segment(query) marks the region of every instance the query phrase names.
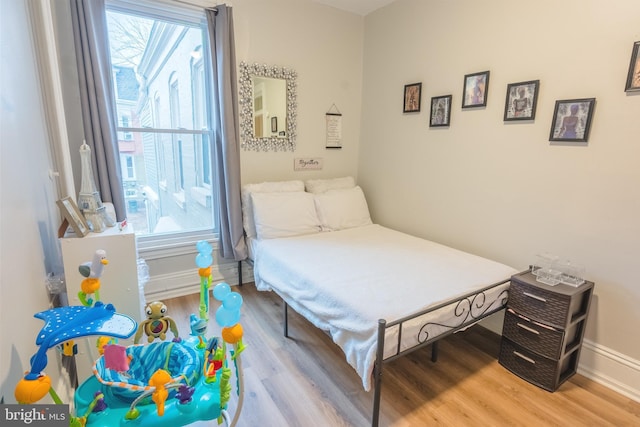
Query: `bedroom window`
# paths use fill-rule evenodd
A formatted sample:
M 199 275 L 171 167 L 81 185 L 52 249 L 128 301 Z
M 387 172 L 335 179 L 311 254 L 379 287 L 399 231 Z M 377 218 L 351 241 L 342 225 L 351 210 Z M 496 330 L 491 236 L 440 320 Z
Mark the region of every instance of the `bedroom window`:
M 115 100 L 118 120 L 119 148 L 122 160 L 123 186 L 127 200 L 127 218 L 134 228 L 141 249 L 176 244 L 180 245 L 204 238 L 212 238 L 216 228 L 212 178 L 210 144 L 212 133 L 209 121 L 210 113 L 209 96 L 211 73 L 210 62 L 205 54 L 208 41 L 206 20 L 203 11 L 164 2 L 120 0 L 107 0 L 107 26 L 114 80 Z

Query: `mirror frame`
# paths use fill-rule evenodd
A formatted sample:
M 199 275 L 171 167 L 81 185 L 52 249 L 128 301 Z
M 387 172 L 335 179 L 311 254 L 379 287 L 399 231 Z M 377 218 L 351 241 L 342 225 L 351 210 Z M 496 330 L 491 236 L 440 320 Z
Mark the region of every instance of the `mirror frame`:
M 251 65 L 241 61 L 240 65 L 239 80 L 240 86 L 239 90 L 240 124 L 241 147 L 247 150 L 264 151 L 295 151 L 297 127 L 296 122 L 297 117 L 296 84 L 297 73 L 293 70 L 279 67 L 255 64 Z M 286 137 L 266 137 L 258 138 L 254 136 L 253 109 L 253 88 L 252 77 L 260 77 L 281 79 L 286 80 L 286 101 L 287 105 L 286 118 Z

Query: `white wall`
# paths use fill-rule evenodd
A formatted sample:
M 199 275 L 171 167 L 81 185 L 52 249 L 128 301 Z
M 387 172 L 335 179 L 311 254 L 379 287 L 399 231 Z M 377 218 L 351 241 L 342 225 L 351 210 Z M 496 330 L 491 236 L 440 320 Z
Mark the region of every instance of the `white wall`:
M 640 384 L 640 341 L 635 338 L 640 321 L 640 289 L 636 266 L 640 253 L 640 95 L 623 92 L 633 43 L 640 39 L 640 2 L 634 0 L 610 2 L 577 0 L 524 2 L 485 0 L 400 0 L 365 17 L 363 115 L 358 180 L 367 194 L 374 221 L 525 269 L 537 255 L 544 250 L 586 265 L 588 279 L 597 283 L 586 335 L 591 355 L 583 351 L 584 369 L 600 370 L 598 355 L 623 359 L 636 377 L 623 379 L 622 387 Z M 550 144 L 549 136 L 555 100 L 596 97 L 595 114 L 587 146 Z M 502 122 L 507 83 L 541 79 L 535 122 Z M 460 109 L 464 74 L 491 70 L 487 108 Z M 453 104 L 450 128 L 428 128 L 430 97 L 453 94 Z M 401 107 L 404 84 L 423 82 L 422 111 L 418 114 L 403 114 Z
M 14 390 L 16 383 L 30 367 L 30 358 L 37 350 L 35 340 L 38 332 L 45 324 L 32 315 L 49 307 L 45 281 L 47 273 L 61 273 L 62 266 L 56 233 L 59 223 L 54 182 L 49 179 L 49 170 L 53 168 L 49 151 L 49 135 L 43 109 L 43 101 L 27 6 L 28 1 L 0 0 L 2 37 L 0 53 L 1 75 L 0 113 L 1 121 L 0 185 L 1 223 L 0 254 L 0 334 L 2 345 L 0 349 L 0 398 L 4 398 L 6 403 L 15 403 Z M 56 385 L 59 371 L 55 349 L 48 352 L 49 364 L 46 372 Z M 52 402 L 47 395 L 41 403 Z M 67 402 L 66 396 L 60 395 Z
M 241 151 L 242 182 L 247 183 L 286 179 L 307 179 L 323 176 L 355 175 L 357 171 L 357 160 L 360 135 L 362 80 L 362 56 L 364 21 L 363 17 L 305 0 L 243 0 L 232 2 L 234 18 L 237 61 L 289 68 L 297 72 L 298 127 L 296 152 L 269 152 Z M 325 150 L 325 114 L 334 103 L 343 115 L 342 120 L 343 131 L 342 150 Z M 324 159 L 324 170 L 293 172 L 294 157 L 320 157 Z

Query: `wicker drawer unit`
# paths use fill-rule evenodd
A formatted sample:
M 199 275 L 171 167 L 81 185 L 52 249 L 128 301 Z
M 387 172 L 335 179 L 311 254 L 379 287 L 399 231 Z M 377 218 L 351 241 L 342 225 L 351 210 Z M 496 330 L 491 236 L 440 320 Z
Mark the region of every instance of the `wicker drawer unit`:
M 535 276 L 527 271 L 512 276 L 502 335 L 499 363 L 518 376 L 548 391 L 554 391 L 576 372 L 592 295 L 594 284 L 588 281 L 577 287 L 561 284 L 550 286 L 537 282 Z

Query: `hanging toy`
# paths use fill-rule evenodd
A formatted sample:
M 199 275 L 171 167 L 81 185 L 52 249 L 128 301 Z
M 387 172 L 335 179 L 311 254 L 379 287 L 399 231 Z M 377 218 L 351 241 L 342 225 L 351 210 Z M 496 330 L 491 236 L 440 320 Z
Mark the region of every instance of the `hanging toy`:
M 68 357 L 76 355 L 78 353 L 77 344 L 75 344 L 74 340 L 70 340 L 68 341 L 63 342 L 65 343 L 60 344 L 60 349 L 63 356 L 67 356 Z
M 191 334 L 198 337 L 198 341 L 197 348 L 202 349 L 206 348 L 206 344 L 204 338 L 203 338 L 206 333 L 208 324 L 207 320 L 199 318 L 193 313 L 190 316 L 190 324 Z
M 104 270 L 104 268 L 108 263 L 105 250 L 97 250 L 94 255 L 92 261 L 81 264 L 78 269 L 81 275 L 86 278 L 81 283 L 81 290 L 78 294 L 78 297 L 81 303 L 85 306 L 91 306 L 96 301 L 100 300 L 99 292 L 100 288 L 100 278 Z M 94 295 L 95 299 L 89 297 L 89 295 Z
M 205 354 L 205 382 L 211 383 L 216 381 L 216 375 L 217 371 L 223 367 L 225 356 L 225 348 L 217 346 L 217 339 L 214 338 L 210 344 L 209 348 Z
M 121 345 L 115 344 L 107 344 L 103 349 L 105 365 L 106 368 L 111 369 L 118 372 L 125 372 L 129 370 L 130 360 L 131 362 L 131 357 L 126 354 L 126 347 Z
M 165 304 L 159 301 L 156 301 L 149 304 L 145 310 L 147 317 L 138 327 L 134 340 L 134 344 L 138 344 L 143 332 L 148 336 L 148 342 L 151 343 L 157 338 L 164 341 L 166 337 L 166 332 L 170 329 L 174 336 L 174 340 L 179 340 L 178 330 L 175 321 L 170 317 L 165 315 L 167 311 L 167 308 Z
M 172 380 L 171 375 L 167 371 L 162 369 L 158 369 L 151 377 L 149 381 L 149 385 L 155 387 L 155 390 L 152 395 L 152 400 L 156 405 L 158 416 L 162 417 L 164 414 L 165 406 L 165 402 L 169 394 L 166 387 Z
M 200 296 L 199 315 L 201 319 L 208 320 L 209 302 L 209 295 L 208 291 L 211 285 L 212 279 L 212 270 L 211 266 L 213 262 L 212 254 L 213 250 L 212 246 L 205 240 L 199 240 L 196 245 L 198 252 L 195 259 L 195 263 L 199 268 L 198 273 L 200 277 Z
M 191 402 L 193 399 L 192 397 L 195 392 L 195 387 L 191 387 L 185 384 L 181 384 L 183 385 L 180 385 L 177 394 L 176 392 L 176 397 L 179 401 L 180 404 L 184 405 Z

